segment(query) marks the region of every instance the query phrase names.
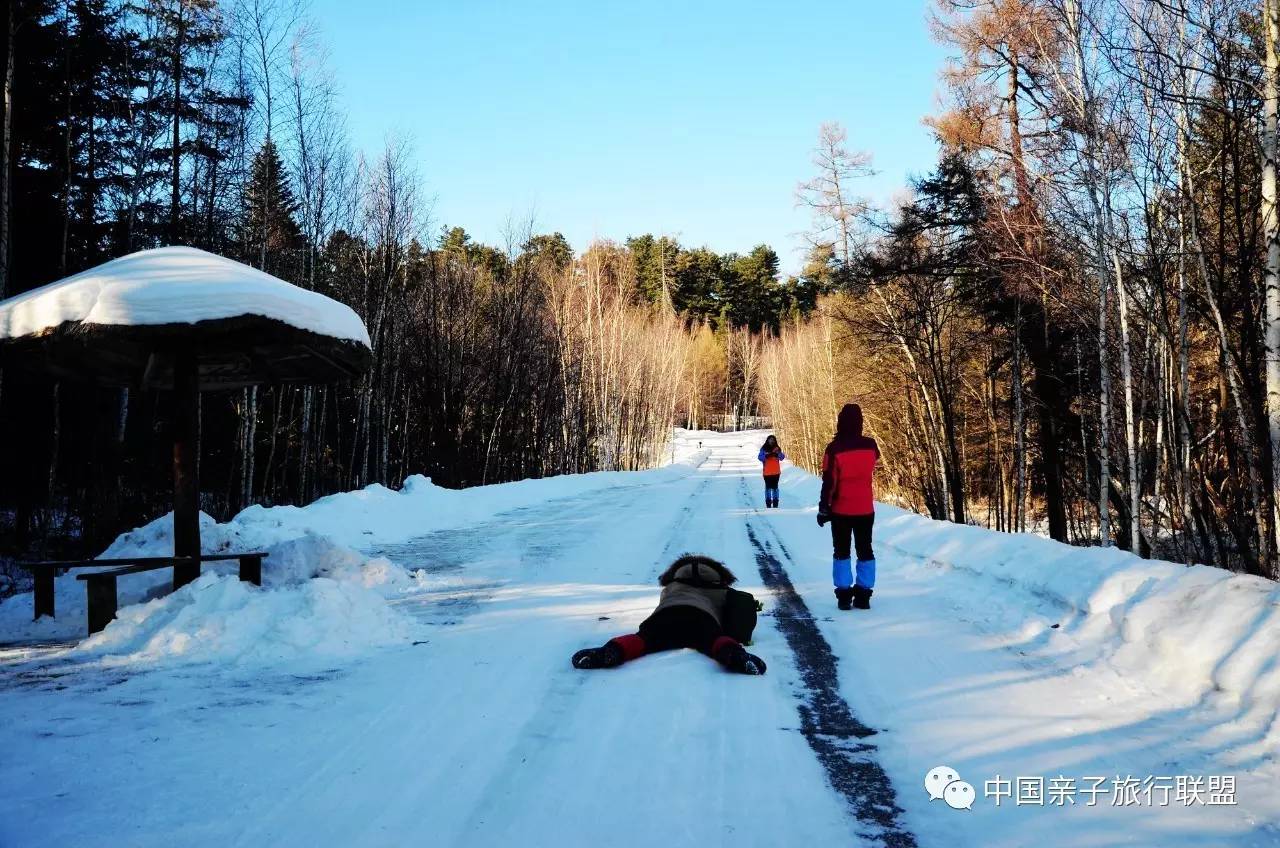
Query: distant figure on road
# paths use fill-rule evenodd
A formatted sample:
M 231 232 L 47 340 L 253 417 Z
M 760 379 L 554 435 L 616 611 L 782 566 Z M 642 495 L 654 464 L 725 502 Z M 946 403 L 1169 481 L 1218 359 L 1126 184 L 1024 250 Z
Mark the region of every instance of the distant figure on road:
M 572 655 L 572 664 L 579 669 L 613 668 L 647 654 L 682 648 L 693 648 L 714 659 L 730 671 L 751 675 L 764 675 L 767 666 L 762 659 L 747 652 L 740 642 L 724 633 L 727 591 L 737 578 L 721 563 L 706 556 L 684 555 L 674 561 L 659 579 L 662 590 L 658 606 L 650 616 L 641 623 L 636 634 L 615 637 L 601 647 L 581 650 Z
M 779 504 L 779 495 L 778 484 L 781 470 L 780 461 L 785 459 L 785 455 L 781 450 L 775 436 L 771 434 L 767 438 L 758 455 L 758 459 L 763 465 L 763 473 L 765 488 L 766 508 L 777 508 Z
M 839 414 L 835 438 L 827 445 L 822 462 L 822 485 L 817 518 L 819 527 L 831 522 L 833 545 L 833 579 L 839 610 L 869 609 L 875 583 L 876 565 L 872 548 L 872 533 L 874 514 L 872 479 L 880 453 L 875 440 L 863 435 L 863 416 L 859 404 L 846 404 Z M 851 535 L 855 542 L 857 558 L 855 583 L 850 559 Z

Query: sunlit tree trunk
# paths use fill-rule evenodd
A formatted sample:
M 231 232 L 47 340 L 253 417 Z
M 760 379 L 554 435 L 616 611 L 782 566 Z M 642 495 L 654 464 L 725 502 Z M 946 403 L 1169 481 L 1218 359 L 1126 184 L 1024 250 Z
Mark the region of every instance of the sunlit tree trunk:
M 1258 553 L 1271 574 L 1280 573 L 1275 557 L 1280 547 L 1280 464 L 1280 211 L 1277 207 L 1277 157 L 1280 153 L 1280 27 L 1280 0 L 1263 0 L 1263 34 L 1265 46 L 1263 109 L 1261 213 L 1266 249 L 1264 292 L 1265 299 L 1266 407 L 1271 457 L 1271 484 L 1267 499 L 1270 507 L 1270 536 L 1266 549 Z
M 1128 482 L 1130 501 L 1129 530 L 1130 550 L 1137 554 L 1141 552 L 1140 494 L 1139 455 L 1135 426 L 1135 417 L 1128 314 L 1128 294 L 1124 284 L 1118 252 L 1113 249 L 1112 254 L 1116 280 L 1117 303 L 1121 335 L 1121 374 L 1123 383 Z

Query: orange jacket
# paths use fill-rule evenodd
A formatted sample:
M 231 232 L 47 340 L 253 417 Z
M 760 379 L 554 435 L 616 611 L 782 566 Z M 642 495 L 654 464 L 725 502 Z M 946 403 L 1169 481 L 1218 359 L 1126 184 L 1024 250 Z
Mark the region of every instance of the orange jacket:
M 780 461 L 785 459 L 785 455 L 778 447 L 772 452 L 766 452 L 766 449 L 762 447 L 757 458 L 763 463 L 763 475 L 768 477 L 781 474 Z

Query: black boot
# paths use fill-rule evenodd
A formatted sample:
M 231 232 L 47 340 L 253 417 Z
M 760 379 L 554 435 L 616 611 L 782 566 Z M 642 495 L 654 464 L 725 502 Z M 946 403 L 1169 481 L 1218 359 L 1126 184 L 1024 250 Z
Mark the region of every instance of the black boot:
M 837 600 L 839 610 L 851 610 L 854 596 L 854 590 L 850 588 L 837 588 L 834 590 Z
M 714 658 L 727 669 L 737 673 L 751 675 L 762 675 L 766 673 L 767 667 L 764 661 L 759 657 L 749 653 L 739 644 L 734 644 L 721 650 Z
M 870 609 L 870 599 L 874 590 L 856 585 L 853 589 L 853 604 L 854 608 L 863 610 Z
M 590 669 L 613 668 L 622 664 L 625 658 L 621 647 L 614 642 L 611 641 L 598 648 L 584 649 L 575 653 L 572 658 L 572 663 L 575 668 L 582 669 Z

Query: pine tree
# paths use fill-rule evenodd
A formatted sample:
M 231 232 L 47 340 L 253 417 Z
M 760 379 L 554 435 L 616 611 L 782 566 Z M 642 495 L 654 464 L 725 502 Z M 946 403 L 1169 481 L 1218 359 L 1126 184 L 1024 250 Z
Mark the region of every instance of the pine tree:
M 284 171 L 284 167 L 276 145 L 269 137 L 253 159 L 249 180 L 244 191 L 241 230 L 241 243 L 245 259 L 265 271 L 279 275 L 287 275 L 287 271 L 295 259 L 295 253 L 300 244 L 300 230 L 294 218 L 298 205 Z
M 545 263 L 556 270 L 562 271 L 570 265 L 573 259 L 573 251 L 564 236 L 560 232 L 549 235 L 545 234 L 532 236 L 522 247 L 522 258 L 535 264 Z
M 641 297 L 652 304 L 671 299 L 675 275 L 676 258 L 682 250 L 677 242 L 665 236 L 655 238 L 651 233 L 628 239 L 626 244 L 635 259 L 637 287 Z
M 726 316 L 733 327 L 747 326 L 755 333 L 764 329 L 779 330 L 780 315 L 785 311 L 785 291 L 779 284 L 779 256 L 768 245 L 757 245 L 747 256 L 737 256 L 727 263 L 729 272 L 725 279 L 723 298 Z
M 725 263 L 722 257 L 705 247 L 681 252 L 676 258 L 676 281 L 673 299 L 675 309 L 692 322 L 716 320 L 721 312 L 721 290 L 725 273 Z

